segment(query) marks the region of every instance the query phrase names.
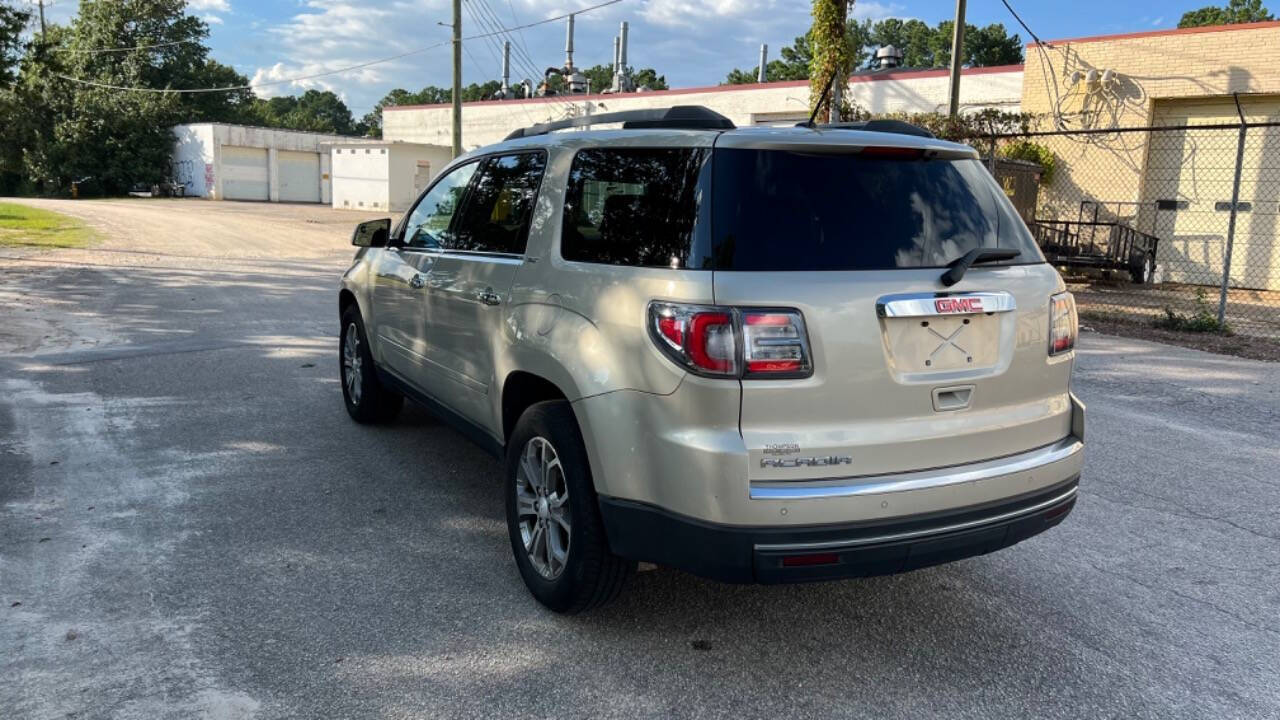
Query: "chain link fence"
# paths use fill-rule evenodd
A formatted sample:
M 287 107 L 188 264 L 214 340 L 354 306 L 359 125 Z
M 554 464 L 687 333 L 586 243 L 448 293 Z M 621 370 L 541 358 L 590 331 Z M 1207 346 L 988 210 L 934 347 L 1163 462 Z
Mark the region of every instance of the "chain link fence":
M 1048 258 L 1062 270 L 1076 296 L 1082 317 L 1192 331 L 1220 331 L 1280 341 L 1280 123 L 1215 124 L 1045 132 L 974 139 Z M 1015 143 L 1033 143 L 1052 151 L 1052 167 L 1003 158 Z

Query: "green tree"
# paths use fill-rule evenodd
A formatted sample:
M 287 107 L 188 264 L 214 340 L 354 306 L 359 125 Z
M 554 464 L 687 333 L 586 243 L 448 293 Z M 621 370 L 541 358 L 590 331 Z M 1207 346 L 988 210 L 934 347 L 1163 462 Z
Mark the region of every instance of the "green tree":
M 670 89 L 664 75 L 659 75 L 655 69 L 651 68 L 644 68 L 633 72 L 632 77 L 634 84 L 636 88 L 647 88 L 650 90 L 663 90 Z
M 299 96 L 292 95 L 278 96 L 256 102 L 252 114 L 255 123 L 269 127 L 315 132 L 341 134 L 363 134 L 363 129 L 359 128 L 346 104 L 334 92 L 309 89 Z
M 579 71 L 588 79 L 590 92 L 594 94 L 612 87 L 613 71 L 612 66 L 607 66 L 599 64 Z
M 208 27 L 202 20 L 186 13 L 186 0 L 81 0 L 77 14 L 67 26 L 50 25 L 47 33 L 28 43 L 14 91 L 14 101 L 24 110 L 5 134 L 21 142 L 23 174 L 36 192 L 65 193 L 73 181 L 89 180 L 86 189 L 120 194 L 139 182 L 151 183 L 168 178 L 173 139 L 169 128 L 180 123 L 212 120 L 243 121 L 254 100 L 248 89 L 225 92 L 184 94 L 122 90 L 104 86 L 158 90 L 242 86 L 248 81 L 232 69 L 208 59 Z
M 0 4 L 0 88 L 11 88 L 16 78 L 15 68 L 22 55 L 24 44 L 21 33 L 31 18 L 30 12 L 24 9 L 7 3 Z
M 936 31 L 918 19 L 905 20 L 889 18 L 872 24 L 870 36 L 871 44 L 877 47 L 882 47 L 892 45 L 904 53 L 903 65 L 907 67 L 933 67 L 931 43 Z
M 949 65 L 954 22 L 946 19 L 933 28 L 918 20 L 904 20 L 890 18 L 874 23 L 869 34 L 870 44 L 879 47 L 891 45 L 904 52 L 904 67 L 944 67 Z M 970 66 L 992 66 L 1021 63 L 1023 45 L 1019 35 L 1009 35 L 1003 24 L 996 23 L 980 28 L 966 23 L 963 63 Z
M 24 48 L 22 32 L 30 18 L 30 14 L 21 8 L 6 3 L 0 5 L 0 127 L 6 128 L 0 140 L 0 194 L 15 194 L 20 186 L 23 139 L 20 129 L 23 124 L 21 119 L 24 111 L 15 94 L 16 70 Z
M 1009 35 L 1003 24 L 996 23 L 979 28 L 967 25 L 964 42 L 965 48 L 965 64 L 976 67 L 987 67 L 1022 63 L 1023 59 L 1023 44 L 1018 34 Z
M 809 32 L 805 35 L 796 37 L 792 45 L 784 47 L 779 52 L 780 58 L 769 61 L 766 65 L 766 82 L 808 79 L 812 55 Z M 757 82 L 758 65 L 749 70 L 733 69 L 728 75 L 724 84 L 748 84 Z
M 1225 7 L 1209 6 L 1187 12 L 1183 14 L 1178 24 L 1179 28 L 1248 23 L 1274 20 L 1274 16 L 1262 5 L 1261 0 L 1230 0 Z

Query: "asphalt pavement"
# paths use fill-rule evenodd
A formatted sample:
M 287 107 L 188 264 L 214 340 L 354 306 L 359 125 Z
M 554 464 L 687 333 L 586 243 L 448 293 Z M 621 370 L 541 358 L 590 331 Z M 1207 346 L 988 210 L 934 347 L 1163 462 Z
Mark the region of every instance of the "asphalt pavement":
M 97 251 L 0 252 L 0 291 L 7 300 L 0 372 L 0 718 L 635 717 L 1280 718 L 1280 366 L 1086 332 L 1081 341 L 1074 388 L 1088 406 L 1087 459 L 1077 508 L 1062 526 L 999 553 L 895 577 L 781 587 L 723 585 L 662 568 L 639 573 L 618 603 L 584 616 L 560 617 L 537 606 L 520 582 L 505 534 L 497 461 L 416 407 L 389 428 L 358 427 L 344 414 L 338 382 L 336 280 L 350 252 L 343 242 L 354 216 L 323 210 L 190 201 L 61 206 L 90 218 L 110 237 Z M 184 247 L 168 216 L 176 212 L 203 232 L 198 252 Z M 270 232 L 247 238 L 231 219 L 239 211 Z

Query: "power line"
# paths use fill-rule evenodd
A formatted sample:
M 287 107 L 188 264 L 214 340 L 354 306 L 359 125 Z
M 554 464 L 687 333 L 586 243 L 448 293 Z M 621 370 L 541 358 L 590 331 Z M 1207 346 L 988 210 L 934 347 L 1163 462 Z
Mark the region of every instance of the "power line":
M 495 30 L 511 43 L 510 32 L 505 28 L 485 0 L 478 0 L 478 9 L 475 14 L 478 20 L 486 30 Z M 512 46 L 516 51 L 514 58 L 517 64 L 518 68 L 522 68 L 524 73 L 528 73 L 531 80 L 545 76 L 537 68 L 536 64 L 527 54 L 522 57 L 519 45 L 512 41 Z M 578 111 L 573 101 L 565 99 L 561 96 L 546 96 L 552 98 L 551 102 L 562 106 L 565 113 L 573 113 Z M 487 17 L 483 14 L 487 12 Z
M 1043 41 L 1035 34 L 1012 7 L 1007 0 L 1001 0 L 1002 3 L 1018 23 L 1038 45 L 1044 45 Z
M 131 47 L 117 48 L 81 49 L 69 48 L 52 48 L 51 51 L 56 52 L 74 54 L 95 54 L 128 52 L 136 50 L 142 50 L 191 43 L 200 41 L 202 39 L 197 37 L 175 41 L 145 45 L 140 45 Z
M 1051 61 L 1045 49 L 1046 45 L 1022 19 L 1007 0 L 1001 0 L 1002 3 L 1017 22 L 1028 34 L 1034 42 L 1041 61 L 1041 74 L 1046 87 L 1053 95 L 1053 113 L 1055 126 L 1060 127 L 1063 123 L 1061 113 L 1061 106 L 1062 100 L 1058 88 L 1058 80 Z
M 484 44 L 490 55 L 493 59 L 500 72 L 502 61 L 500 51 L 495 51 L 495 45 L 496 41 L 491 37 L 487 37 Z M 472 4 L 464 1 L 463 7 L 471 21 L 479 25 L 479 21 L 476 19 L 477 11 L 473 9 Z M 477 68 L 481 65 L 476 62 Z
M 506 0 L 512 17 L 513 22 L 519 25 L 519 20 L 513 6 L 512 0 Z M 520 45 L 526 53 L 528 52 L 525 37 L 523 31 L 520 31 Z
M 535 60 L 515 42 L 510 30 L 505 28 L 496 13 L 486 0 L 476 0 L 482 10 L 487 12 L 489 17 L 489 23 L 505 33 L 504 37 L 508 39 L 516 53 L 514 57 L 518 66 L 529 75 L 530 80 L 545 79 L 545 72 L 539 68 Z M 578 113 L 576 102 L 566 95 L 545 96 L 554 98 L 553 102 L 560 104 L 566 114 L 570 115 Z
M 237 91 L 303 81 L 347 72 L 397 60 L 441 47 L 450 45 L 452 41 L 445 41 L 395 55 L 323 72 L 250 84 L 212 88 L 181 89 L 122 86 L 96 82 L 72 77 L 59 73 L 52 74 L 61 79 L 80 84 L 104 89 L 141 92 L 188 94 Z M 622 0 L 609 0 L 568 13 L 527 24 L 510 30 L 534 27 L 564 19 L 572 15 L 585 13 L 622 2 Z M 483 33 L 461 38 L 465 40 L 474 40 L 504 34 L 500 31 Z

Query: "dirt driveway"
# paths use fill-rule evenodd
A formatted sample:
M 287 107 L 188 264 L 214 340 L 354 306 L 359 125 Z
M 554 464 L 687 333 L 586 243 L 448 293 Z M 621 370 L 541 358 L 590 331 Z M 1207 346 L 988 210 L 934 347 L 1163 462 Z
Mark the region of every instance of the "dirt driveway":
M 89 248 L 51 251 L 27 248 L 0 248 L 0 271 L 9 281 L 0 286 L 0 352 L 25 354 L 87 348 L 120 340 L 123 327 L 136 324 L 132 314 L 113 315 L 95 311 L 95 290 L 76 284 L 74 268 L 92 269 L 125 284 L 132 282 L 129 269 L 176 270 L 193 283 L 201 272 L 225 276 L 266 270 L 284 277 L 322 267 L 335 273 L 351 259 L 350 231 L 357 222 L 387 215 L 337 210 L 317 205 L 219 202 L 196 199 L 124 199 L 76 200 L 5 199 L 82 219 L 98 232 L 100 241 Z M 59 282 L 42 282 L 57 271 Z M 175 275 L 169 282 L 183 282 Z

